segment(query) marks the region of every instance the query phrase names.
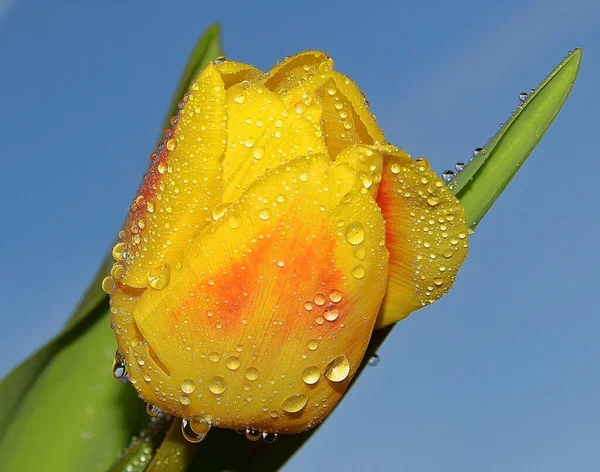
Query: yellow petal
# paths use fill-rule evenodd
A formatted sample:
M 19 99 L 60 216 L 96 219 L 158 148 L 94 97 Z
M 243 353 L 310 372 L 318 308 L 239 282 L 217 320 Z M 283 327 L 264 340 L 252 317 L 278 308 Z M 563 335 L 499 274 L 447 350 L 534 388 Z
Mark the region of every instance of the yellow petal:
M 113 302 L 113 323 L 119 326 L 119 348 L 130 366 L 130 376 L 143 399 L 178 417 L 196 417 L 211 421 L 214 425 L 236 429 L 250 427 L 265 431 L 287 433 L 305 430 L 321 422 L 340 399 L 361 362 L 386 288 L 388 254 L 385 245 L 383 219 L 373 198 L 363 193 L 361 180 L 347 164 L 334 164 L 325 155 L 293 160 L 261 176 L 221 218 L 203 231 L 173 264 L 168 286 L 161 290 L 147 289 L 140 298 L 120 311 L 118 301 Z M 135 323 L 124 327 L 122 320 L 130 320 L 133 308 Z M 158 360 L 143 352 L 147 348 Z
M 300 156 L 327 152 L 320 130 L 319 124 L 308 119 L 305 115 L 288 108 L 278 95 L 272 92 L 259 83 L 248 81 L 232 86 L 227 92 L 228 119 L 227 124 L 227 146 L 223 163 L 224 190 L 223 202 L 232 202 L 252 183 L 267 170 Z
M 333 66 L 333 60 L 323 52 L 310 50 L 301 52 L 293 56 L 289 57 L 278 63 L 265 74 L 263 78 L 263 83 L 265 87 L 281 95 L 286 95 L 294 92 L 297 88 L 306 85 L 310 88 L 303 88 L 303 91 L 314 90 L 330 77 Z
M 440 298 L 451 288 L 458 270 L 466 258 L 468 250 L 468 235 L 463 207 L 438 176 L 430 170 L 428 162 L 423 159 L 412 160 L 408 154 L 391 146 L 380 146 L 380 150 L 384 155 L 383 175 L 378 194 L 377 200 L 386 221 L 386 243 L 390 254 L 388 287 L 377 322 L 377 329 L 406 318 L 413 311 L 431 303 Z
M 285 60 L 267 73 L 263 82 L 266 87 L 281 95 L 286 102 L 302 103 L 301 99 L 307 99 L 321 104 L 323 109 L 323 131 L 329 153 L 333 158 L 344 148 L 355 143 L 370 144 L 385 143 L 385 138 L 369 108 L 367 100 L 356 84 L 346 76 L 332 70 L 334 61 L 323 53 L 316 51 L 306 51 Z
M 377 199 L 378 190 L 382 175 L 383 157 L 382 153 L 372 146 L 358 145 L 353 145 L 345 148 L 338 154 L 335 160 L 338 164 L 345 163 L 355 171 L 363 184 L 362 193 L 368 193 L 373 199 Z
M 158 270 L 170 261 L 184 246 L 188 244 L 211 219 L 211 210 L 221 199 L 221 180 L 222 168 L 220 162 L 225 146 L 225 93 L 223 80 L 213 65 L 208 65 L 191 87 L 187 100 L 182 105 L 172 130 L 168 130 L 165 141 L 161 144 L 145 177 L 127 217 L 121 241 L 115 248 L 114 257 L 123 264 L 122 282 L 130 286 L 139 288 L 149 286 L 149 272 Z
M 230 88 L 232 85 L 240 83 L 246 80 L 254 80 L 261 74 L 260 70 L 248 64 L 234 61 L 224 60 L 223 61 L 215 62 L 214 65 L 218 72 L 220 73 L 226 89 Z

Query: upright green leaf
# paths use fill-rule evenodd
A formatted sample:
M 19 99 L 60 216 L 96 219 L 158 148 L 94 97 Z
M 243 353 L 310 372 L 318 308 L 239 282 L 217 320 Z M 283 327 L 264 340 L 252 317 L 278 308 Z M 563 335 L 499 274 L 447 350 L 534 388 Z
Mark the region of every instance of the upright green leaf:
M 450 182 L 449 187 L 460 200 L 465 209 L 467 222 L 471 230 L 475 227 L 514 176 L 541 139 L 561 109 L 573 87 L 581 64 L 582 49 L 574 49 L 530 95 L 527 99 L 473 160 L 457 177 Z

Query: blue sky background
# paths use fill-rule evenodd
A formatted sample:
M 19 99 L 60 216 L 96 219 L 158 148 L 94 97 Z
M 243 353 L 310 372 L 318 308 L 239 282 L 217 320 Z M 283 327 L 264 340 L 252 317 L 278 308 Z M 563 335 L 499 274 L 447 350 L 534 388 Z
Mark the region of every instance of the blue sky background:
M 468 157 L 474 147 L 483 145 L 515 108 L 519 91 L 532 89 L 574 46 L 584 48 L 583 67 L 571 98 L 542 143 L 472 237 L 470 255 L 451 295 L 399 325 L 380 351 L 381 365 L 369 369 L 311 442 L 286 466 L 286 471 L 364 470 L 459 471 L 597 471 L 600 463 L 600 407 L 598 285 L 600 279 L 598 189 L 600 166 L 594 137 L 599 137 L 600 4 L 595 0 L 385 2 L 381 1 L 225 2 L 78 2 L 0 0 L 0 98 L 2 151 L 0 289 L 2 304 L 0 339 L 0 376 L 8 371 L 59 330 L 93 276 L 122 223 L 128 205 L 138 185 L 187 54 L 202 30 L 216 19 L 222 21 L 226 56 L 266 68 L 282 57 L 309 47 L 326 50 L 336 61 L 336 68 L 354 78 L 366 93 L 390 141 L 417 156 L 427 156 L 439 172 Z

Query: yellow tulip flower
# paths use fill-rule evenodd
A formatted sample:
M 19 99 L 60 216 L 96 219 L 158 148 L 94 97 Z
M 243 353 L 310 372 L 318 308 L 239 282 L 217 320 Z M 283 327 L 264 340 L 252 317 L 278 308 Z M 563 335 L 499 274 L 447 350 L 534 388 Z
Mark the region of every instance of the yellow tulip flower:
M 267 73 L 238 62 L 218 60 L 208 65 L 194 82 L 161 142 L 131 208 L 113 253 L 116 263 L 103 285 L 111 298 L 112 324 L 118 344 L 118 369 L 127 368 L 128 378 L 143 399 L 160 410 L 183 419 L 200 435 L 213 426 L 273 433 L 296 433 L 318 425 L 340 400 L 360 364 L 373 330 L 401 320 L 417 309 L 435 301 L 448 291 L 467 253 L 467 230 L 462 206 L 424 159 L 413 160 L 403 151 L 387 143 L 359 87 L 347 77 L 333 70 L 333 60 L 323 53 L 311 50 L 283 60 Z

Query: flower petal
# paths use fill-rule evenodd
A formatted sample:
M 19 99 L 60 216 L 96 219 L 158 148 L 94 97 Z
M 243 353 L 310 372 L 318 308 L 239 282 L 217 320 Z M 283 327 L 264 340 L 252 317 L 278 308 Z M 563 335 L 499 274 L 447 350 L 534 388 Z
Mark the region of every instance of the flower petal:
M 114 255 L 123 264 L 122 282 L 132 287 L 142 288 L 148 286 L 150 272 L 169 262 L 184 246 L 188 244 L 211 219 L 211 211 L 221 198 L 221 178 L 222 170 L 220 159 L 225 149 L 225 93 L 223 80 L 213 65 L 208 65 L 191 87 L 187 100 L 180 105 L 182 109 L 173 121 L 173 130 L 167 130 L 165 141 L 159 146 L 158 153 L 154 153 L 150 170 L 145 176 L 127 217 L 124 230 L 121 234 L 122 240 L 115 248 Z
M 300 156 L 327 152 L 320 130 L 320 122 L 313 122 L 304 115 L 288 109 L 278 95 L 272 92 L 259 83 L 248 81 L 232 86 L 227 92 L 228 119 L 227 124 L 227 146 L 223 163 L 224 193 L 223 202 L 231 202 L 237 199 L 244 190 L 267 170 Z
M 440 298 L 451 288 L 458 270 L 466 258 L 468 249 L 468 234 L 463 209 L 459 202 L 437 175 L 430 170 L 428 162 L 423 159 L 411 160 L 409 155 L 391 146 L 380 146 L 380 150 L 384 155 L 383 175 L 378 194 L 377 200 L 386 221 L 386 243 L 390 254 L 388 287 L 377 322 L 377 329 L 405 318 L 413 311 L 431 303 Z
M 324 155 L 295 160 L 277 168 L 257 180 L 227 211 L 221 219 L 204 229 L 173 265 L 169 284 L 162 290 L 146 290 L 134 307 L 135 328 L 122 326 L 119 345 L 132 368 L 130 375 L 142 397 L 165 411 L 181 417 L 199 416 L 221 427 L 237 428 L 250 427 L 273 432 L 295 432 L 307 429 L 320 422 L 337 403 L 357 369 L 367 346 L 386 286 L 388 253 L 385 245 L 383 220 L 375 201 L 360 190 L 364 187 L 355 172 L 346 164 L 334 164 Z M 153 370 L 160 364 L 167 375 L 153 381 L 154 370 L 145 371 L 146 359 L 135 353 L 145 342 L 159 360 L 149 359 Z M 119 310 L 113 306 L 113 324 L 119 324 Z M 133 335 L 139 331 L 143 342 Z
M 326 53 L 319 51 L 310 50 L 301 52 L 293 56 L 289 57 L 278 63 L 267 72 L 263 78 L 263 83 L 265 87 L 283 96 L 295 91 L 298 87 L 302 87 L 303 92 L 317 89 L 330 76 L 333 65 L 333 61 Z M 304 87 L 307 84 L 309 88 Z
M 224 60 L 219 62 L 215 62 L 214 65 L 218 72 L 220 73 L 226 89 L 230 88 L 231 86 L 242 82 L 245 80 L 249 80 L 256 79 L 261 73 L 261 71 L 251 65 L 235 61 Z
M 368 106 L 366 99 L 356 84 L 346 76 L 333 70 L 333 60 L 323 53 L 316 51 L 307 51 L 287 59 L 268 72 L 263 82 L 266 87 L 280 94 L 286 102 L 302 103 L 300 99 L 313 99 L 323 106 L 323 130 L 330 156 L 334 157 L 344 148 L 355 143 L 372 144 L 385 142 L 385 138 Z

